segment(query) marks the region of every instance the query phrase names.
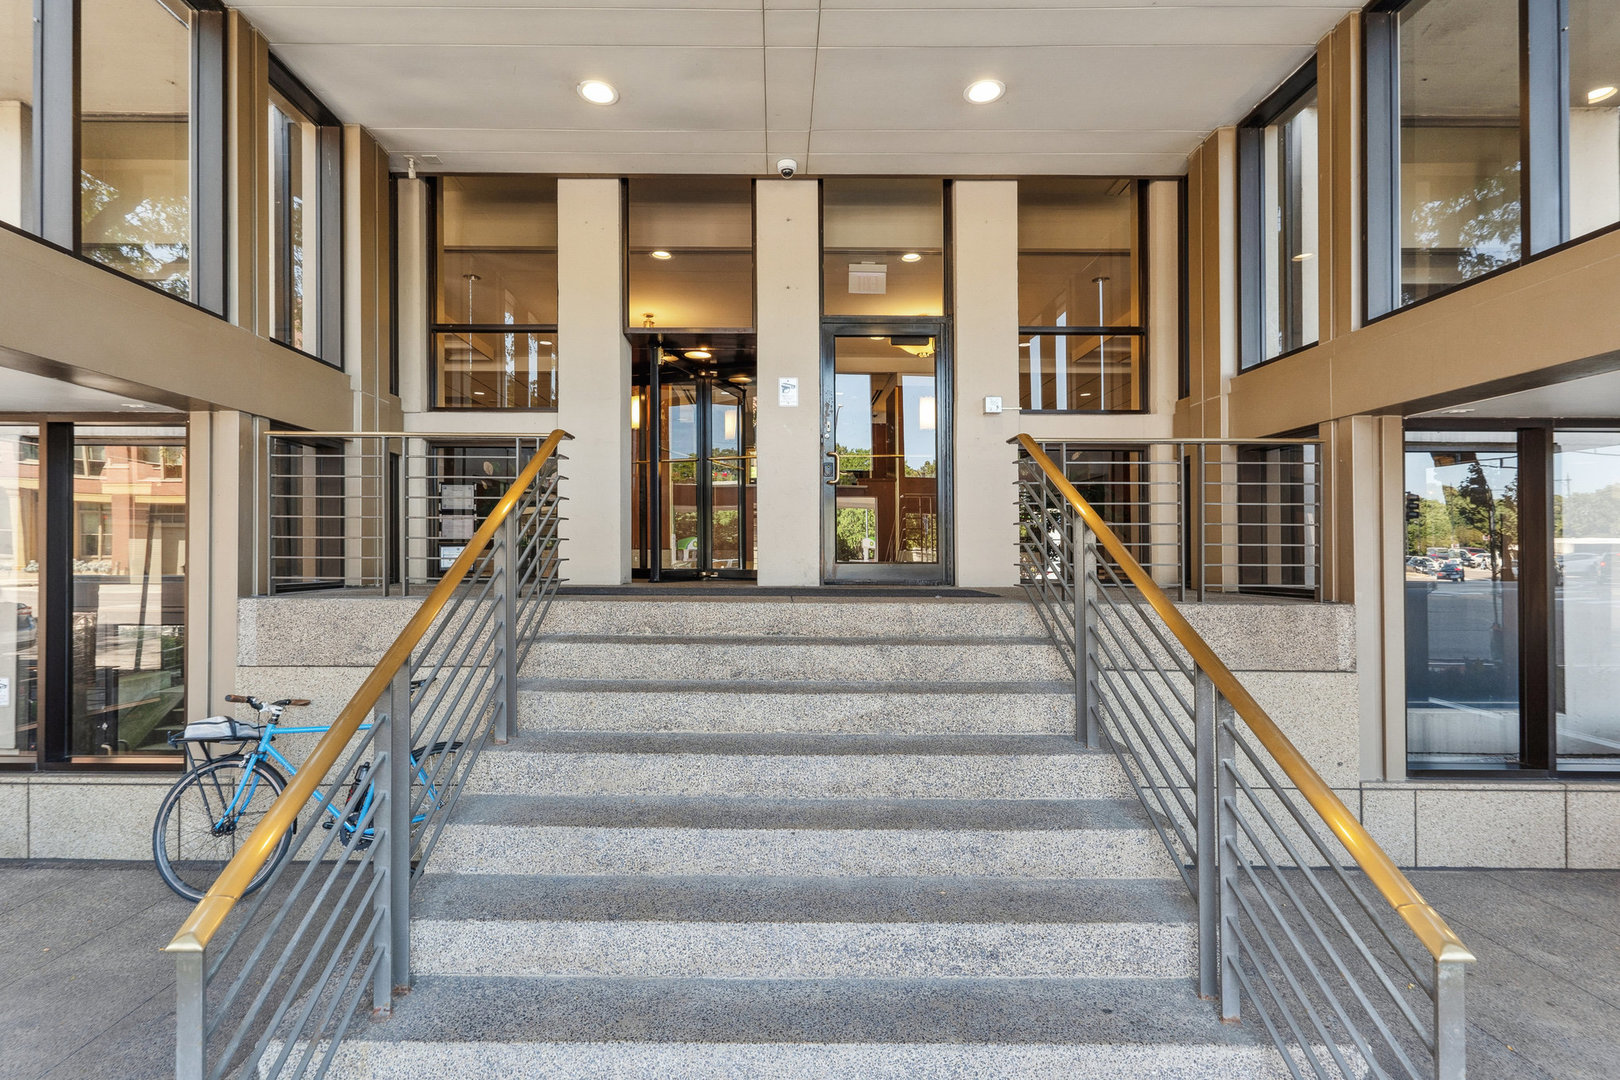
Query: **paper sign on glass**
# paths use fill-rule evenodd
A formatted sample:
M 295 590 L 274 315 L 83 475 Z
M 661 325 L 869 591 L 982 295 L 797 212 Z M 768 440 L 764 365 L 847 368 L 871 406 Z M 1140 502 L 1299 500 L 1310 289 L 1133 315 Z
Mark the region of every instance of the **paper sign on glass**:
M 797 407 L 799 403 L 799 383 L 797 378 L 779 378 L 779 407 Z

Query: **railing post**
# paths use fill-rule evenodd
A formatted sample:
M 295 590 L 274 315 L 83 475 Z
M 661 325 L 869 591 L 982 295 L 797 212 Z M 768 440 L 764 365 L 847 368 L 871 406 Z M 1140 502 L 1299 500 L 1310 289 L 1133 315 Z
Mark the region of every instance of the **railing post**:
M 1207 1000 L 1216 996 L 1220 965 L 1218 946 L 1219 896 L 1216 790 L 1217 781 L 1215 713 L 1218 696 L 1211 679 L 1201 667 L 1195 671 L 1194 698 L 1195 734 L 1195 782 L 1196 880 L 1197 886 L 1199 995 Z
M 176 969 L 176 1080 L 203 1080 L 206 1075 L 205 978 L 205 951 L 175 953 Z
M 1095 541 L 1092 533 L 1078 514 L 1071 513 L 1072 592 L 1073 596 L 1075 705 L 1076 739 L 1089 748 L 1097 748 L 1100 744 L 1092 691 L 1094 658 L 1094 620 L 1088 599 L 1091 583 L 1095 580 L 1097 570 Z
M 502 666 L 498 675 L 501 681 L 500 708 L 494 727 L 494 742 L 505 744 L 516 730 L 517 692 L 517 626 L 516 609 L 518 568 L 516 514 L 509 514 L 501 523 L 494 539 L 495 546 L 493 570 L 501 578 L 497 592 L 499 618 L 494 632 L 501 635 L 498 663 Z
M 1434 1028 L 1435 1036 L 1434 1073 L 1436 1080 L 1463 1080 L 1466 1076 L 1466 1027 L 1464 983 L 1466 961 L 1440 958 L 1434 961 Z
M 373 817 L 373 830 L 385 829 L 376 858 L 379 872 L 386 874 L 384 886 L 375 892 L 374 904 L 382 910 L 373 948 L 386 951 L 386 962 L 379 964 L 373 982 L 373 1014 L 380 1017 L 390 1013 L 393 994 L 409 990 L 410 978 L 409 938 L 412 837 L 411 785 L 413 773 L 410 665 L 401 664 L 379 704 L 376 722 L 384 725 L 378 743 L 386 755 L 386 767 L 373 770 L 375 797 L 383 803 Z
M 1235 967 L 1238 961 L 1238 945 L 1235 934 L 1229 932 L 1228 918 L 1239 910 L 1236 894 L 1238 868 L 1235 852 L 1238 830 L 1235 811 L 1236 783 L 1230 769 L 1236 766 L 1235 741 L 1230 724 L 1233 713 L 1229 703 L 1217 693 L 1213 703 L 1214 763 L 1218 853 L 1216 862 L 1219 884 L 1217 937 L 1219 956 L 1219 980 L 1222 1020 L 1237 1021 L 1240 1013 L 1240 990 Z

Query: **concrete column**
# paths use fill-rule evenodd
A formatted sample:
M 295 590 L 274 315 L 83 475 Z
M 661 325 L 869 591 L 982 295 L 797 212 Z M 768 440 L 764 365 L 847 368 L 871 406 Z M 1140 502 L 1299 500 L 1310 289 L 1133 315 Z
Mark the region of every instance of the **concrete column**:
M 1000 587 L 1017 585 L 1017 473 L 1014 450 L 1006 442 L 1019 432 L 1017 406 L 1019 390 L 1017 263 L 1017 184 L 1012 181 L 959 181 L 953 186 L 954 236 L 954 452 L 956 585 Z M 986 414 L 985 398 L 1001 397 L 1004 412 Z
M 564 503 L 562 533 L 563 577 L 574 584 L 621 584 L 630 579 L 630 349 L 624 335 L 621 184 L 617 179 L 563 179 L 558 181 L 558 323 L 559 329 L 558 424 L 575 437 L 563 449 L 569 460 L 562 465 Z
M 820 299 L 819 201 L 816 183 L 800 180 L 756 182 L 756 239 L 757 339 L 759 406 L 757 421 L 758 477 L 758 581 L 761 586 L 808 586 L 821 584 Z M 779 385 L 782 378 L 798 379 L 798 405 L 786 408 L 780 404 Z
M 238 598 L 266 591 L 267 555 L 255 525 L 269 509 L 260 466 L 260 420 L 237 411 L 197 412 L 190 415 L 188 449 L 187 608 L 187 719 L 199 719 L 222 707 L 221 696 L 236 690 Z
M 8 100 L 0 102 L 0 220 L 22 228 L 36 228 L 32 178 L 32 108 L 28 102 Z
M 398 269 L 397 274 L 398 333 L 400 374 L 400 406 L 406 414 L 425 412 L 430 406 L 428 395 L 428 367 L 431 362 L 428 329 L 432 299 L 428 295 L 428 268 L 432 255 L 430 239 L 427 235 L 427 185 L 424 180 L 398 180 L 395 228 L 397 232 Z

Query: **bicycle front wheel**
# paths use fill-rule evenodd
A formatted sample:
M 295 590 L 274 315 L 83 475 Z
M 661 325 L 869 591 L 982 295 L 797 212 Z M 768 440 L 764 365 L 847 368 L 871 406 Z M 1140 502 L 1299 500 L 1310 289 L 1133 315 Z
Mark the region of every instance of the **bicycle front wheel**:
M 192 901 L 199 900 L 250 835 L 286 785 L 281 774 L 261 760 L 248 772 L 246 758 L 232 756 L 213 760 L 188 773 L 171 789 L 160 808 L 153 830 L 153 857 L 161 878 L 174 892 Z M 251 893 L 262 886 L 287 852 L 293 836 L 289 828 L 245 892 Z

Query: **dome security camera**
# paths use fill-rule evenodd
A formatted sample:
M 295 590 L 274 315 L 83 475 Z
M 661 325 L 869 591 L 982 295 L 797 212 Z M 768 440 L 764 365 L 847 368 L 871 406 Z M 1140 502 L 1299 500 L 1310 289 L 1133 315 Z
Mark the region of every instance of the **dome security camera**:
M 777 161 L 777 169 L 781 177 L 785 179 L 793 177 L 798 170 L 798 164 L 796 160 L 791 158 L 784 158 Z

